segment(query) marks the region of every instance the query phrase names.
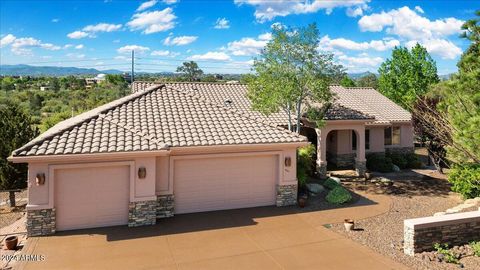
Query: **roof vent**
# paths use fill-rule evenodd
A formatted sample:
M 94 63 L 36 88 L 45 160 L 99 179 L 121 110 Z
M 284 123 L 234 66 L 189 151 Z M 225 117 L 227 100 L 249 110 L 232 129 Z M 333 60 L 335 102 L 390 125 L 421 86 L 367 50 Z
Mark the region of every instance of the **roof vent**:
M 227 99 L 224 101 L 224 105 L 228 107 L 233 103 L 233 101 L 229 99 Z

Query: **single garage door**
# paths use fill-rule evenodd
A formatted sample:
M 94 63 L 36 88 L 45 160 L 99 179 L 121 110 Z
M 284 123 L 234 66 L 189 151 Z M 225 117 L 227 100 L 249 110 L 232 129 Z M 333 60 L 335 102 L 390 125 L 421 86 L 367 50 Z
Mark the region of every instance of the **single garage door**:
M 251 207 L 271 205 L 275 204 L 276 196 L 276 184 L 278 177 L 278 155 L 266 155 L 264 156 L 245 156 L 191 159 L 178 159 L 174 161 L 174 177 L 175 213 L 186 213 Z
M 111 167 L 75 168 L 67 169 L 59 169 L 55 170 L 55 194 L 56 222 L 57 230 L 67 230 L 120 225 L 128 224 L 129 184 L 129 166 L 113 166 Z

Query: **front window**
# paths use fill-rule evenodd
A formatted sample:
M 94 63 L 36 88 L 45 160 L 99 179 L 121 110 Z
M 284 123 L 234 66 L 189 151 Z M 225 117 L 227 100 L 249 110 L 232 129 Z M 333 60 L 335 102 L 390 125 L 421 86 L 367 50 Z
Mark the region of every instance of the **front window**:
M 393 126 L 395 127 L 389 127 L 385 128 L 384 133 L 385 145 L 399 145 L 400 143 L 401 134 L 400 127 L 396 126 L 398 127 Z

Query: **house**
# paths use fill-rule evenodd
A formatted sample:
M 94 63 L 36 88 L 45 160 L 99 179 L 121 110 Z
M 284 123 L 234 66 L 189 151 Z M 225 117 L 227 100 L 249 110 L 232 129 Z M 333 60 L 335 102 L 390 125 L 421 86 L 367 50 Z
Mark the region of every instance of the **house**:
M 29 235 L 47 235 L 56 231 L 118 225 L 134 226 L 155 224 L 157 218 L 169 217 L 175 214 L 270 205 L 291 205 L 296 203 L 297 190 L 296 169 L 296 148 L 308 144 L 305 137 L 280 128 L 263 123 L 238 110 L 234 110 L 185 90 L 176 84 L 166 85 L 159 84 L 147 87 L 138 92 L 62 122 L 12 153 L 11 161 L 28 163 L 28 181 L 27 230 Z
M 106 80 L 106 75 L 104 74 L 98 74 L 97 76 L 90 78 L 85 78 L 86 88 L 89 89 L 93 88 L 96 85 Z
M 365 152 L 408 151 L 413 150 L 413 136 L 410 114 L 371 88 L 346 88 L 336 85 L 331 87 L 337 99 L 325 114 L 326 126 L 319 127 L 302 117 L 302 136 L 286 130 L 288 116 L 282 111 L 267 116 L 252 110 L 246 95 L 247 87 L 241 84 L 135 82 L 132 86 L 133 94 L 62 122 L 19 149 L 13 151 L 10 161 L 29 163 L 29 201 L 27 207 L 27 229 L 29 235 L 46 235 L 56 231 L 127 224 L 131 226 L 154 224 L 157 219 L 185 213 L 271 205 L 283 206 L 295 204 L 297 198 L 296 149 L 311 142 L 317 146 L 317 166 L 320 173 L 325 174 L 328 161 L 341 166 L 355 166 L 360 175 L 365 171 Z

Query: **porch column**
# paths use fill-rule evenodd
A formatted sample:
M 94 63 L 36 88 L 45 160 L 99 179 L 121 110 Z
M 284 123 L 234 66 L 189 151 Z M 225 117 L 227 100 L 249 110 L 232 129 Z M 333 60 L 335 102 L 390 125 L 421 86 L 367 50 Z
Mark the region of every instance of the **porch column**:
M 359 176 L 363 176 L 366 170 L 365 146 L 365 128 L 366 127 L 362 126 L 355 129 L 355 130 L 357 134 L 357 150 L 355 163 L 355 167 L 356 171 Z
M 317 134 L 317 153 L 316 168 L 321 178 L 326 178 L 327 174 L 327 164 L 326 153 L 327 149 L 326 144 L 328 131 L 324 129 L 315 129 L 315 130 Z

